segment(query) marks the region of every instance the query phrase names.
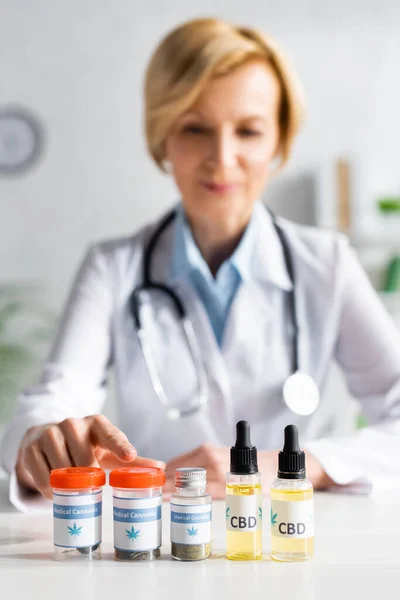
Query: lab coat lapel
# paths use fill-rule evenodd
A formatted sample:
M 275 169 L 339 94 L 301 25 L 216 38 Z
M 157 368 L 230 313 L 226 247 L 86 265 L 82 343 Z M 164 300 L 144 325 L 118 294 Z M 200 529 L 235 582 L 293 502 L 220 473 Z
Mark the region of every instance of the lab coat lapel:
M 270 218 L 264 207 L 259 206 L 259 221 L 258 238 L 253 259 L 253 270 L 252 277 L 245 280 L 240 287 L 233 301 L 225 328 L 222 349 L 218 347 L 208 316 L 202 303 L 189 283 L 185 280 L 170 281 L 171 260 L 175 226 L 174 222 L 164 233 L 155 248 L 152 267 L 152 277 L 154 281 L 161 282 L 171 286 L 183 301 L 189 318 L 192 322 L 206 369 L 210 391 L 210 399 L 215 417 L 213 423 L 224 421 L 221 425 L 232 427 L 235 416 L 233 391 L 231 381 L 236 369 L 240 369 L 241 376 L 249 380 L 249 385 L 254 385 L 254 374 L 262 372 L 260 361 L 265 361 L 265 353 L 262 346 L 269 335 L 268 330 L 275 309 L 271 303 L 272 291 L 290 290 L 291 284 L 286 271 L 280 244 Z
M 271 356 L 271 349 L 277 347 L 277 341 L 273 335 L 274 319 L 281 318 L 282 295 L 289 291 L 292 285 L 286 269 L 282 248 L 270 215 L 261 204 L 256 206 L 257 216 L 257 239 L 254 245 L 250 275 L 244 273 L 245 277 L 232 304 L 225 329 L 222 349 L 225 366 L 230 375 L 231 397 L 230 415 L 234 418 L 245 418 L 243 411 L 243 395 L 255 398 L 255 389 L 262 388 L 276 356 Z M 282 360 L 279 368 L 275 370 L 276 375 L 285 368 Z M 247 406 L 245 413 L 251 414 L 251 407 Z
M 224 333 L 222 351 L 226 369 L 233 374 L 239 369 L 244 382 L 248 379 L 250 387 L 255 385 L 254 376 L 267 367 L 258 363 L 265 358 L 264 346 L 268 333 L 269 324 L 272 323 L 273 308 L 270 302 L 267 286 L 262 285 L 254 281 L 247 281 L 242 283 L 231 306 Z M 234 404 L 238 402 L 232 396 L 231 400 L 230 413 L 234 415 Z
M 174 288 L 181 298 L 185 305 L 189 318 L 192 322 L 199 344 L 211 387 L 212 388 L 217 388 L 224 398 L 228 398 L 230 394 L 229 378 L 225 363 L 210 323 L 208 316 L 200 299 L 190 285 L 183 281 L 175 281 Z
M 247 281 L 242 283 L 233 301 L 224 332 L 222 350 L 224 356 L 228 356 L 232 351 L 236 352 L 238 346 L 249 349 L 252 340 L 259 336 L 259 332 L 272 317 L 273 311 L 268 295 L 267 284 L 263 285 L 254 281 Z
M 189 283 L 181 280 L 177 280 L 171 283 L 170 278 L 171 262 L 175 225 L 174 221 L 160 238 L 155 248 L 152 265 L 152 280 L 163 283 L 171 287 L 181 299 L 184 304 L 188 317 L 192 322 L 196 336 L 198 341 L 208 377 L 211 395 L 220 397 L 219 404 L 221 401 L 221 396 L 226 399 L 230 394 L 229 379 L 227 369 L 203 304 Z

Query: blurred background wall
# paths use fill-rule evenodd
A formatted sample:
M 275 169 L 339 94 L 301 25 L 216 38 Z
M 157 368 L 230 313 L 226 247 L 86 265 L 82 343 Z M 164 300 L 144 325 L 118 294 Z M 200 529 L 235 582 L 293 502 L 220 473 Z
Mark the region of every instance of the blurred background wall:
M 75 270 L 89 242 L 130 233 L 165 210 L 178 196 L 171 181 L 157 170 L 146 154 L 142 123 L 142 87 L 145 64 L 159 39 L 180 21 L 199 16 L 218 16 L 264 29 L 277 38 L 297 68 L 307 94 L 308 118 L 286 173 L 266 191 L 266 199 L 281 213 L 297 220 L 329 228 L 338 228 L 339 187 L 336 166 L 337 159 L 348 161 L 349 234 L 376 286 L 380 288 L 388 262 L 399 251 L 400 217 L 383 217 L 376 208 L 379 197 L 399 196 L 400 84 L 400 3 L 396 0 L 337 0 L 333 3 L 316 0 L 205 0 L 201 2 L 189 0 L 117 0 L 0 0 L 0 108 L 19 105 L 28 109 L 41 121 L 45 136 L 44 150 L 38 163 L 25 173 L 0 175 L 0 284 L 35 282 L 39 284 L 39 304 L 58 316 Z M 344 393 L 342 385 L 335 375 L 330 394 Z M 388 302 L 393 313 L 400 309 L 398 296 L 391 296 Z M 37 363 L 48 347 L 46 340 L 35 354 Z M 28 375 L 21 376 L 17 384 L 24 385 Z

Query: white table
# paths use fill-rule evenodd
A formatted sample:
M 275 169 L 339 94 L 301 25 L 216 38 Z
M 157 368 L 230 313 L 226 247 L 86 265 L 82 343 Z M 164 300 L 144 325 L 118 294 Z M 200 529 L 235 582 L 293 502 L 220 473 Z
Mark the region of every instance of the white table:
M 119 599 L 202 599 L 217 598 L 221 600 L 259 598 L 263 600 L 336 600 L 340 598 L 355 600 L 380 600 L 383 596 L 396 599 L 400 597 L 400 491 L 388 496 L 384 495 L 371 498 L 338 494 L 315 494 L 315 558 L 308 563 L 288 564 L 274 563 L 268 558 L 269 544 L 269 531 L 266 521 L 264 527 L 264 560 L 252 562 L 231 562 L 224 558 L 225 537 L 224 502 L 213 502 L 213 558 L 197 563 L 177 563 L 169 557 L 169 508 L 166 503 L 163 508 L 163 559 L 150 563 L 118 563 L 112 559 L 112 523 L 111 500 L 109 492 L 105 494 L 103 510 L 103 560 L 89 563 L 58 563 L 52 560 L 52 512 L 33 516 L 16 512 L 8 505 L 6 481 L 0 479 L 0 600 L 42 600 Z M 269 515 L 269 500 L 264 501 L 265 514 Z

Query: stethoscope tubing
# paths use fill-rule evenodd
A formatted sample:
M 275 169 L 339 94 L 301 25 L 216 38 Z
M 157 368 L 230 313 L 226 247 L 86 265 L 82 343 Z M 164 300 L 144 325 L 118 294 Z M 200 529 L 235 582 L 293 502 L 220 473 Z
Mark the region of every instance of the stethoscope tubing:
M 162 282 L 153 281 L 151 276 L 153 255 L 160 237 L 176 218 L 177 210 L 173 209 L 165 215 L 152 234 L 144 250 L 143 260 L 142 283 L 135 288 L 130 297 L 130 308 L 149 375 L 155 391 L 169 418 L 174 419 L 191 415 L 208 404 L 208 389 L 207 376 L 200 349 L 191 323 L 188 318 L 186 309 L 178 294 L 169 286 Z M 157 371 L 155 361 L 142 322 L 140 314 L 141 300 L 141 292 L 157 291 L 165 294 L 173 304 L 183 328 L 187 344 L 194 362 L 198 380 L 198 395 L 196 405 L 191 404 L 183 408 L 171 407 L 169 403 Z M 285 264 L 292 286 L 288 293 L 289 308 L 293 329 L 293 340 L 291 356 L 291 366 L 292 374 L 298 373 L 299 367 L 299 331 L 297 319 L 294 266 L 288 242 L 282 229 L 278 224 L 274 213 L 267 207 L 274 227 L 281 244 Z
M 164 232 L 176 218 L 177 210 L 175 209 L 167 213 L 150 237 L 143 256 L 143 261 L 142 284 L 136 287 L 131 294 L 130 303 L 130 308 L 134 320 L 136 331 L 142 330 L 142 325 L 140 315 L 140 293 L 144 291 L 159 291 L 165 294 L 169 297 L 177 312 L 178 318 L 182 320 L 187 317 L 187 312 L 183 303 L 178 294 L 170 287 L 166 283 L 152 281 L 151 273 L 152 271 L 152 260 L 157 243 Z M 297 312 L 295 286 L 295 276 L 293 260 L 285 234 L 277 222 L 275 214 L 267 206 L 266 209 L 271 217 L 273 225 L 281 243 L 285 265 L 293 288 L 288 292 L 288 299 L 290 315 L 293 329 L 293 340 L 291 356 L 291 370 L 293 374 L 299 370 L 299 330 L 297 318 Z

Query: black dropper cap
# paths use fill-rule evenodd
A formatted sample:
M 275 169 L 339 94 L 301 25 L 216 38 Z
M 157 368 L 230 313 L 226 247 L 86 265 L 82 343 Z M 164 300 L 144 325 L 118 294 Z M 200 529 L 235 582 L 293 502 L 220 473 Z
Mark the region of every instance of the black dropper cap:
M 230 472 L 236 474 L 251 474 L 258 473 L 257 454 L 257 448 L 251 444 L 250 437 L 250 424 L 246 421 L 239 421 L 236 426 L 236 441 L 235 446 L 231 447 L 230 454 Z
M 300 450 L 298 438 L 298 428 L 294 425 L 289 425 L 285 427 L 284 434 L 284 446 L 282 451 L 279 451 L 278 458 L 278 478 L 287 479 L 304 479 L 306 475 L 305 464 L 305 455 L 304 451 Z

